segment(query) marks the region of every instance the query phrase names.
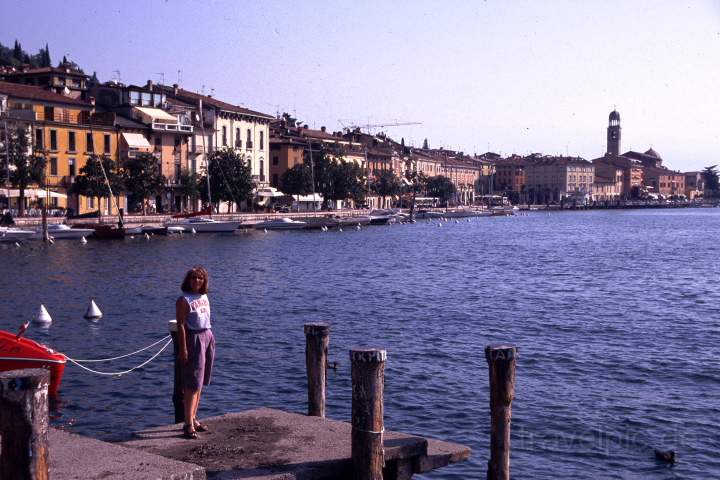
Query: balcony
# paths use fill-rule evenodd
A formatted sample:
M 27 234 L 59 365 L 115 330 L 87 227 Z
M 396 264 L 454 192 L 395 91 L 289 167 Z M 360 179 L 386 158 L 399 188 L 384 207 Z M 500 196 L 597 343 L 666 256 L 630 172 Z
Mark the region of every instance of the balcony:
M 3 117 L 15 120 L 28 121 L 34 121 L 38 119 L 35 111 L 27 109 L 9 109 L 3 113 Z
M 173 123 L 168 123 L 152 122 L 152 129 L 155 130 L 165 131 L 169 132 L 186 133 L 190 134 L 193 133 L 193 126 L 189 125 Z

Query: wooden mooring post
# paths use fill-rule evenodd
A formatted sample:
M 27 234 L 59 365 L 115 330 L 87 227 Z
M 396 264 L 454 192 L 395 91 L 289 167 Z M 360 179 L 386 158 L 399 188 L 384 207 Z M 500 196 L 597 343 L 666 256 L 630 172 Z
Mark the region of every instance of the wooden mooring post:
M 308 415 L 311 416 L 325 417 L 327 373 L 327 363 L 330 326 L 325 323 L 308 323 L 304 325 L 304 331 L 306 338 L 306 363 L 308 386 Z
M 23 369 L 0 372 L 0 480 L 48 480 L 48 461 L 48 391 L 50 372 L 44 369 Z
M 353 480 L 382 480 L 384 461 L 383 438 L 384 429 L 383 410 L 384 368 L 387 357 L 386 350 L 370 348 L 355 348 L 350 351 L 352 386 L 352 418 L 351 449 L 353 472 Z
M 169 331 L 173 342 L 174 368 L 174 376 L 172 402 L 173 402 L 175 423 L 179 423 L 184 422 L 184 404 L 181 377 L 181 364 L 178 359 L 178 354 L 179 348 L 178 343 L 177 324 L 176 320 L 169 320 L 168 325 Z
M 491 432 L 490 459 L 488 463 L 487 480 L 510 480 L 510 430 L 512 411 L 511 405 L 515 391 L 515 373 L 517 350 L 516 346 L 500 344 L 486 346 L 485 354 L 489 367 L 491 423 Z

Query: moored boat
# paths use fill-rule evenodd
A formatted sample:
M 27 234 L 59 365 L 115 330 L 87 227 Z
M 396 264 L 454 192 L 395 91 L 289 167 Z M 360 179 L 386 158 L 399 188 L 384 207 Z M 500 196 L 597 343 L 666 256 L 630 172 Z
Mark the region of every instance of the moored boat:
M 284 218 L 273 219 L 262 222 L 255 224 L 255 229 L 266 230 L 282 230 L 305 229 L 307 225 L 307 222 L 297 220 L 293 220 L 287 217 L 282 217 Z
M 0 371 L 33 368 L 42 368 L 50 371 L 49 395 L 57 395 L 63 375 L 66 362 L 66 356 L 44 345 L 32 340 L 20 337 L 15 334 L 6 331 L 0 330 Z
M 238 229 L 242 221 L 220 221 L 205 217 L 189 217 L 165 221 L 165 226 L 181 227 L 188 232 L 194 230 L 199 233 L 211 233 L 232 232 Z
M 12 227 L 0 227 L 0 242 L 17 242 L 25 240 L 31 238 L 35 232 L 31 230 L 26 230 L 18 228 Z
M 95 231 L 94 229 L 86 228 L 71 228 L 70 226 L 63 224 L 48 224 L 48 235 L 53 239 L 78 239 L 84 237 L 88 237 L 93 235 Z M 42 230 L 37 230 L 33 236 L 36 239 L 42 239 Z

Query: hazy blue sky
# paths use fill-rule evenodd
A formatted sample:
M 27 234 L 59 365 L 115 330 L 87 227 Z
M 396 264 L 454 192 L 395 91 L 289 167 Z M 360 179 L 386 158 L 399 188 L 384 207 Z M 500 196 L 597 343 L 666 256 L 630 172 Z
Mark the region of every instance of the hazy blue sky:
M 616 106 L 622 117 L 622 149 L 647 150 L 651 145 L 672 169 L 691 170 L 720 162 L 720 1 L 677 1 L 436 1 L 310 1 L 266 2 L 165 0 L 108 2 L 4 0 L 0 5 L 0 42 L 8 46 L 17 38 L 33 54 L 48 41 L 54 64 L 65 55 L 105 81 L 120 75 L 124 83 L 143 83 L 148 79 L 176 83 L 180 69 L 183 88 L 213 94 L 224 100 L 273 114 L 279 110 L 294 112 L 312 126 L 340 129 L 339 118 L 360 124 L 416 120 L 421 126 L 388 128 L 388 134 L 418 145 L 427 137 L 430 145 L 481 153 L 489 149 L 507 154 L 537 152 L 556 154 L 568 152 L 591 159 L 603 154 L 608 113 Z

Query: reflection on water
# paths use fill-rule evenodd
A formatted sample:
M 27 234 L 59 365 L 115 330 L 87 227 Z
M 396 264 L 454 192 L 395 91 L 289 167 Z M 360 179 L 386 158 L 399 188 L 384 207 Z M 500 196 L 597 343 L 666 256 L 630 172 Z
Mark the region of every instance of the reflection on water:
M 27 334 L 75 358 L 102 358 L 126 353 L 165 337 L 184 271 L 193 264 L 204 264 L 210 272 L 213 319 L 218 348 L 217 371 L 204 397 L 202 416 L 266 405 L 302 413 L 306 407 L 303 323 L 311 320 L 331 323 L 330 357 L 340 368 L 328 371 L 328 416 L 346 420 L 350 417 L 350 376 L 347 351 L 355 345 L 386 346 L 385 427 L 467 443 L 474 449 L 471 461 L 438 471 L 424 478 L 462 479 L 484 477 L 489 443 L 488 381 L 483 349 L 487 343 L 513 341 L 520 349 L 513 417 L 512 469 L 517 478 L 552 479 L 556 478 L 611 479 L 711 478 L 720 476 L 720 392 L 718 294 L 720 213 L 706 210 L 539 213 L 513 218 L 485 218 L 439 227 L 431 222 L 338 232 L 258 232 L 228 236 L 158 237 L 111 242 L 29 244 L 18 249 L 1 246 L 0 285 L 5 293 L 0 304 L 0 328 L 14 331 L 44 303 L 55 321 L 47 332 L 32 326 Z M 74 432 L 112 439 L 139 428 L 172 422 L 172 359 L 168 350 L 146 368 L 123 377 L 98 377 L 68 365 L 54 422 Z M 671 469 L 654 461 L 652 448 L 677 449 L 680 462 Z M 151 357 L 151 351 L 109 364 L 108 370 L 125 370 Z M 95 324 L 81 318 L 93 297 L 105 315 Z

